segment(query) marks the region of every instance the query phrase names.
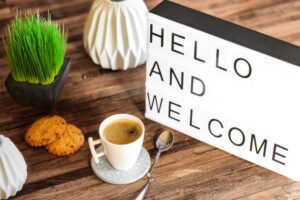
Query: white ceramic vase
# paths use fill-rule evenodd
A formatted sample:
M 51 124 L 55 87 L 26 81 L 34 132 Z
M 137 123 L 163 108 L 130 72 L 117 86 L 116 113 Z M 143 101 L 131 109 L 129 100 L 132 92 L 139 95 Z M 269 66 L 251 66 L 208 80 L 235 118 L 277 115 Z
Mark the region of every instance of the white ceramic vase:
M 10 196 L 14 196 L 17 192 L 21 190 L 26 180 L 27 176 L 27 166 L 23 157 L 21 153 L 10 139 L 1 135 L 0 136 L 0 199 L 6 199 L 10 197 Z
M 147 30 L 146 32 L 147 14 L 148 10 L 143 0 L 95 0 L 87 18 L 84 29 L 84 45 L 87 52 L 95 63 L 101 65 L 104 69 L 121 70 L 125 70 L 130 68 L 134 68 L 146 62 L 146 48 Z

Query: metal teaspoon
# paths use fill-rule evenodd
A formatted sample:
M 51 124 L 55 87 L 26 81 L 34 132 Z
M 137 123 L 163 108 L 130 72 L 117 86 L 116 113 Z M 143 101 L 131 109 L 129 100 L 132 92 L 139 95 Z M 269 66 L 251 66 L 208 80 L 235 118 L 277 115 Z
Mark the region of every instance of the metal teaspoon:
M 137 200 L 143 200 L 150 188 L 152 181 L 153 183 L 153 178 L 151 174 L 155 165 L 157 162 L 159 158 L 161 153 L 166 151 L 170 149 L 172 146 L 174 141 L 174 137 L 172 133 L 169 131 L 163 131 L 159 136 L 156 141 L 156 147 L 158 151 L 147 174 L 148 180 L 148 181 L 144 188 L 140 193 L 136 199 Z

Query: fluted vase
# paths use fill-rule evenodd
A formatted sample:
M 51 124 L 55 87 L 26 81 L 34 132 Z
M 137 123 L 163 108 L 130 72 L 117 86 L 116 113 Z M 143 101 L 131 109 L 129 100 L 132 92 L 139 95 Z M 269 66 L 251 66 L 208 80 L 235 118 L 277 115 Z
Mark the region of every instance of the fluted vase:
M 143 0 L 95 0 L 93 3 L 85 24 L 84 31 L 84 46 L 94 63 L 101 65 L 104 69 L 121 70 L 126 70 L 130 68 L 134 68 L 146 62 L 146 36 L 147 8 Z
M 6 199 L 12 196 L 16 195 L 16 193 L 22 189 L 24 183 L 25 183 L 27 176 L 27 166 L 23 157 L 21 153 L 10 139 L 1 135 L 0 136 L 0 199 Z

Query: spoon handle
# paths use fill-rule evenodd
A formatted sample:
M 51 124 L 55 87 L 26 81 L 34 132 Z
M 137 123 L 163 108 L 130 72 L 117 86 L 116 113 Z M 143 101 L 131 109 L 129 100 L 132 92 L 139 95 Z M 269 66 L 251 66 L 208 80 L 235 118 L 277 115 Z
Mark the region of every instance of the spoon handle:
M 154 159 L 148 172 L 147 175 L 150 179 L 151 175 L 151 174 L 155 165 L 157 162 L 161 154 L 161 151 L 158 151 Z
M 149 178 L 147 183 L 144 187 L 144 189 L 143 189 L 135 200 L 143 200 L 148 192 L 153 181 L 153 180 L 152 176 L 151 178 Z
M 135 200 L 143 200 L 146 195 L 148 192 L 153 181 L 153 177 L 151 175 L 152 172 L 154 167 L 158 160 L 160 156 L 161 152 L 162 151 L 158 151 L 155 157 L 147 174 L 148 180 L 147 184 L 143 187 L 145 188 L 143 189 Z

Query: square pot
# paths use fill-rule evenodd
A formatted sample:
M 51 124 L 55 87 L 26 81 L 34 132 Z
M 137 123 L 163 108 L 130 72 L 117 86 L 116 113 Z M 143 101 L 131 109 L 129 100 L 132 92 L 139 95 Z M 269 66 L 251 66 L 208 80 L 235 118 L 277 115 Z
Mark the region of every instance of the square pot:
M 54 82 L 48 85 L 34 84 L 29 83 L 25 82 L 19 82 L 14 80 L 10 73 L 5 82 L 8 91 L 12 98 L 18 103 L 22 105 L 32 106 L 39 108 L 49 108 L 53 107 L 58 99 L 60 93 L 63 88 L 67 75 L 69 71 L 70 62 L 70 58 L 65 58 L 63 65 L 58 75 L 55 77 Z

